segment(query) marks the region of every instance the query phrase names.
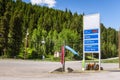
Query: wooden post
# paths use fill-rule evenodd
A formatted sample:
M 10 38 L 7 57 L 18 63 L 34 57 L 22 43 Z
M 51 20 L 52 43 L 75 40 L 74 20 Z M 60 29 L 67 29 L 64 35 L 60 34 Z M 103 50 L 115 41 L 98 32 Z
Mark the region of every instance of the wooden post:
M 120 30 L 119 28 L 118 35 L 118 50 L 119 62 L 119 69 L 120 67 Z
M 65 72 L 65 46 L 62 46 L 61 51 L 61 61 L 62 67 L 62 71 Z

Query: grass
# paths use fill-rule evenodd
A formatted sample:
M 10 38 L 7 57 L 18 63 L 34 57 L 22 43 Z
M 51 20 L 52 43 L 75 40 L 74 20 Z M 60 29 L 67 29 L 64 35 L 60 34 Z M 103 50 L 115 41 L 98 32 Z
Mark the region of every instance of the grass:
M 109 60 L 103 60 L 100 62 L 105 63 L 119 63 L 119 59 L 113 59 Z
M 101 63 L 119 63 L 119 59 L 112 59 L 110 60 L 101 60 Z M 98 60 L 86 60 L 87 63 L 96 62 L 98 62 Z
M 119 58 L 115 57 L 117 58 L 111 58 L 105 59 L 101 59 L 101 63 L 119 63 Z M 88 63 L 92 63 L 96 62 L 96 63 L 100 61 L 96 58 L 92 58 L 91 56 L 87 56 L 86 59 L 87 64 Z
M 119 58 L 115 58 L 117 59 L 101 59 L 101 63 L 119 63 Z M 54 56 L 49 56 L 45 58 L 44 61 L 47 61 L 60 62 L 60 57 L 58 58 L 54 58 Z M 99 60 L 95 58 L 90 57 L 92 56 L 87 56 L 87 60 L 85 62 L 89 63 L 93 63 L 96 62 L 96 64 Z M 67 57 L 64 59 L 67 61 L 72 61 L 74 60 Z M 42 59 L 31 59 L 34 60 L 43 61 Z M 3 59 L 3 56 L 0 56 L 0 59 Z M 7 59 L 9 58 L 4 58 Z

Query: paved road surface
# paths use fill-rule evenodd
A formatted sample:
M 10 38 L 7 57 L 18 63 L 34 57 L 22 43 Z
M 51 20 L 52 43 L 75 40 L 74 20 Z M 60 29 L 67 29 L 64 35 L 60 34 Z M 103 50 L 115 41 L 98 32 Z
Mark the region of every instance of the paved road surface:
M 21 60 L 4 60 L 0 59 L 0 80 L 120 80 L 120 70 L 116 69 L 118 68 L 118 64 L 113 64 L 107 63 L 102 64 L 102 65 L 104 69 L 104 71 L 99 71 L 101 72 L 97 71 L 98 72 L 93 71 L 87 72 L 89 71 L 85 72 L 81 72 L 81 62 L 79 61 L 70 61 L 66 62 L 66 67 L 70 67 L 76 71 L 77 71 L 79 72 L 70 73 L 64 72 L 66 73 L 49 73 L 52 71 L 62 66 L 61 65 L 59 62 L 55 62 L 39 61 L 31 61 L 25 60 L 27 61 Z

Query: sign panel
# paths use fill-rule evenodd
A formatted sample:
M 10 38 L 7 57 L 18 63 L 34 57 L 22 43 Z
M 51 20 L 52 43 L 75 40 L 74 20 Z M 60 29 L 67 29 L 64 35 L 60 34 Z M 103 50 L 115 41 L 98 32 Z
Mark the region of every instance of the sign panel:
M 89 30 L 84 30 L 84 34 L 89 34 L 98 33 L 98 29 L 93 29 Z
M 85 15 L 83 18 L 83 22 L 84 30 L 91 29 L 89 30 L 94 29 L 100 28 L 100 15 L 98 14 L 94 14 L 90 15 Z
M 98 40 L 86 40 L 85 39 L 84 44 L 96 44 L 97 43 L 98 45 Z
M 85 45 L 84 49 L 86 50 L 84 51 L 98 51 L 98 45 Z
M 91 39 L 98 38 L 98 37 L 97 33 L 96 35 L 84 35 L 84 39 Z
M 99 14 L 95 14 L 93 15 L 88 15 L 83 17 L 83 22 L 84 20 L 83 25 L 84 25 L 83 30 L 83 52 L 86 53 L 99 53 L 100 51 L 100 20 L 99 22 L 100 18 L 99 20 Z
M 85 60 L 85 53 L 99 53 L 99 69 L 100 71 L 101 63 L 101 59 L 100 44 L 100 15 L 98 14 L 92 14 L 94 15 L 89 15 L 83 16 L 83 63 Z M 86 67 L 83 67 L 83 71 L 85 68 Z

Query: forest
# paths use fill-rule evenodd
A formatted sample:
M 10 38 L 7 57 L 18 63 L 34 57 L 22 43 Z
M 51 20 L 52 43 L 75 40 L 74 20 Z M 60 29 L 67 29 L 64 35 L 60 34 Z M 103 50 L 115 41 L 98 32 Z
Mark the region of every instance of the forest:
M 77 12 L 73 14 L 70 10 L 66 9 L 64 11 L 46 7 L 45 6 L 41 6 L 33 5 L 30 3 L 26 3 L 21 0 L 15 0 L 17 1 L 11 0 L 0 0 L 0 55 L 1 57 L 10 58 L 30 59 L 42 59 L 42 55 L 43 55 L 47 58 L 53 58 L 55 52 L 60 52 L 61 50 L 61 46 L 64 45 L 68 45 L 72 48 L 79 53 L 80 57 L 77 57 L 73 55 L 70 51 L 66 50 L 66 52 L 65 56 L 69 59 L 82 59 L 83 49 L 83 19 L 84 13 L 78 14 Z M 101 52 L 102 58 L 107 58 L 114 57 L 118 56 L 118 31 L 110 27 L 106 28 L 103 23 L 100 24 L 101 32 Z M 94 56 L 97 57 L 97 55 Z

